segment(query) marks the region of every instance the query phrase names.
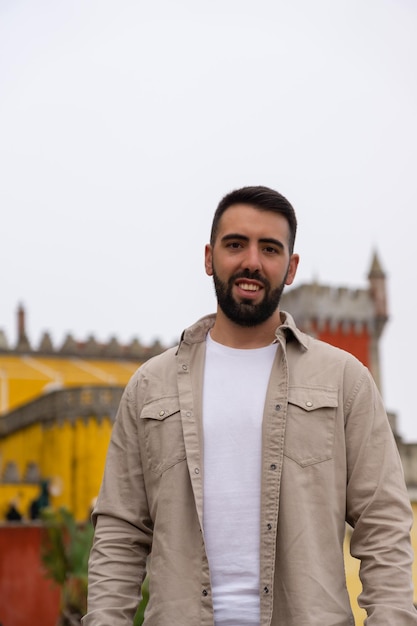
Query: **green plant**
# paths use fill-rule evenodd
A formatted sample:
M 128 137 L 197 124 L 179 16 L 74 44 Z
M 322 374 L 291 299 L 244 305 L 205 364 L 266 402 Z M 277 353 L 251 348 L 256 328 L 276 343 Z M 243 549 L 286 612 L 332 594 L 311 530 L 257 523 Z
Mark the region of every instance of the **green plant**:
M 80 525 L 76 522 L 72 514 L 65 508 L 54 510 L 48 508 L 43 510 L 41 516 L 45 524 L 41 547 L 41 558 L 48 578 L 52 579 L 61 589 L 61 601 L 60 614 L 57 626 L 79 626 L 81 617 L 86 613 L 88 577 L 88 559 L 92 543 L 94 531 L 91 523 Z M 142 587 L 142 598 L 135 615 L 133 626 L 142 626 L 144 619 L 144 614 L 149 596 L 149 582 L 147 576 Z
M 89 522 L 79 526 L 71 513 L 63 507 L 57 510 L 47 509 L 42 510 L 42 519 L 45 523 L 41 546 L 41 557 L 47 576 L 61 587 L 61 599 L 60 616 L 57 626 L 79 626 L 81 617 L 86 611 L 88 570 L 88 559 L 93 537 L 93 525 Z
M 142 626 L 144 619 L 144 615 L 145 611 L 149 598 L 149 580 L 147 576 L 143 582 L 142 589 L 142 596 L 141 601 L 139 605 L 134 619 L 133 626 Z

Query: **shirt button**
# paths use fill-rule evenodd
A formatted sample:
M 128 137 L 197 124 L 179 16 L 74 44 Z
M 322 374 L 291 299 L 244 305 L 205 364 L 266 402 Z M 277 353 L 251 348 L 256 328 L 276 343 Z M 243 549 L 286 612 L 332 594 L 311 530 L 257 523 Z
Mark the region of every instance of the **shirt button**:
M 266 585 L 263 589 L 263 591 L 266 595 L 267 594 L 269 593 L 269 589 Z
M 281 406 L 282 405 L 279 404 L 275 405 L 275 409 L 276 411 L 280 411 L 281 410 Z
M 276 464 L 271 464 L 270 467 L 271 470 L 276 470 L 277 468 Z
M 194 470 L 195 474 L 199 474 L 200 471 L 198 467 L 197 466 Z
M 202 594 L 205 598 L 208 594 L 208 592 L 205 588 L 202 592 Z
M 163 410 L 162 409 L 159 413 L 159 417 L 160 415 L 161 417 L 165 415 L 165 411 Z
M 307 407 L 311 408 L 313 406 L 313 402 L 311 401 L 306 401 L 306 403 L 305 403 Z
M 272 526 L 269 522 L 267 525 L 267 530 L 271 530 L 272 528 Z
M 184 365 L 183 363 L 182 368 L 184 371 L 187 371 L 188 367 L 185 363 Z

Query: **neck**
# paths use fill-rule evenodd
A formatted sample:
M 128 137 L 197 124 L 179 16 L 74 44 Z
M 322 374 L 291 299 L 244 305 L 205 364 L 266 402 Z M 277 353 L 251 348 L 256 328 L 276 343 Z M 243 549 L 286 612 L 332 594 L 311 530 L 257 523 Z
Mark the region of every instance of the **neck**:
M 276 329 L 281 323 L 280 313 L 278 309 L 270 318 L 261 324 L 251 327 L 240 326 L 225 316 L 221 309 L 218 309 L 215 323 L 210 332 L 213 340 L 226 346 L 239 349 L 251 349 L 264 347 L 272 343 L 275 339 L 275 333 Z

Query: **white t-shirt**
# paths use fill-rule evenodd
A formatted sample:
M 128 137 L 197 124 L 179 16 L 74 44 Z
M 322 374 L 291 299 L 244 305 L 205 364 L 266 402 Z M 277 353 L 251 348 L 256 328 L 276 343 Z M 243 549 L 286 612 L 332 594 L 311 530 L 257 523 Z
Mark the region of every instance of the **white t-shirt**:
M 208 334 L 203 391 L 204 458 L 204 478 L 203 525 L 212 583 L 215 626 L 259 626 L 260 617 L 259 600 L 260 491 L 261 486 L 262 421 L 266 393 L 276 349 L 276 344 L 257 349 L 234 349 L 214 342 Z

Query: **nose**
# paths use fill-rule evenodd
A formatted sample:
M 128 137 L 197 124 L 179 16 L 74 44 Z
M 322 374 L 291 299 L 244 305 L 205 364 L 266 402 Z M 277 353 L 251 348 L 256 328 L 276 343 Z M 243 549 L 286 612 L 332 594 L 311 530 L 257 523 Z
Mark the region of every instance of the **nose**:
M 247 269 L 251 272 L 260 271 L 262 266 L 260 254 L 258 247 L 254 245 L 255 246 L 248 246 L 246 249 L 246 253 L 244 259 L 242 259 L 242 263 L 243 269 Z

